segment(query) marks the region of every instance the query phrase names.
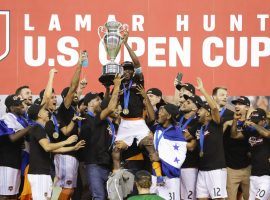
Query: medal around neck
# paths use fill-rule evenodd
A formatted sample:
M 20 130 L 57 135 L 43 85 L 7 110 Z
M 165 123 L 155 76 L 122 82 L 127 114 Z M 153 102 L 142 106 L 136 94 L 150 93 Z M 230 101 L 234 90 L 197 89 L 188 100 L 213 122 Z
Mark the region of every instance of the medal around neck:
M 124 110 L 123 108 L 123 113 L 124 115 L 128 115 L 129 113 L 129 111 L 126 107 Z
M 56 139 L 59 137 L 59 133 L 58 132 L 54 132 L 53 134 L 53 138 Z

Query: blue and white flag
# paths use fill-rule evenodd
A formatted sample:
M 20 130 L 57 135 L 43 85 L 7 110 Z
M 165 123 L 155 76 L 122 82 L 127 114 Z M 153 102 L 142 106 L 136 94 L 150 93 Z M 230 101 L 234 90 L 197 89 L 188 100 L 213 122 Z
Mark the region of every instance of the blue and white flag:
M 14 133 L 13 129 L 7 127 L 7 126 L 3 120 L 0 120 L 0 136 L 9 135 L 10 135 Z
M 186 157 L 187 147 L 187 143 L 181 132 L 179 127 L 169 126 L 171 127 L 169 127 L 165 129 L 161 127 L 157 127 L 154 137 L 154 142 L 155 148 L 159 155 L 160 161 L 161 159 L 162 169 L 162 173 L 166 176 L 170 178 L 179 177 L 180 175 L 180 168 L 182 165 Z

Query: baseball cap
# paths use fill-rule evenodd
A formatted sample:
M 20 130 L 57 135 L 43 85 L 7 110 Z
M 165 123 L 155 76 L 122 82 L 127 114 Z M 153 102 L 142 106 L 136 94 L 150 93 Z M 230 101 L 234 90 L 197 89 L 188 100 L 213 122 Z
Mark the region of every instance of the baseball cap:
M 17 106 L 21 105 L 24 100 L 25 99 L 22 99 L 14 94 L 7 96 L 7 98 L 5 100 L 5 104 L 8 109 L 12 106 Z
M 239 103 L 247 106 L 250 106 L 250 101 L 247 97 L 243 96 L 241 96 L 237 99 L 230 102 L 235 105 L 235 104 Z
M 30 106 L 27 112 L 28 113 L 28 117 L 33 120 L 34 120 L 38 119 L 38 115 L 39 111 L 43 108 L 42 107 L 41 105 L 34 104 Z
M 260 108 L 257 108 L 256 110 L 251 113 L 250 118 L 251 121 L 257 124 L 258 122 L 267 118 L 267 116 L 266 111 Z
M 164 105 L 163 108 L 171 115 L 173 119 L 177 119 L 175 118 L 180 114 L 179 111 L 178 107 L 176 105 L 168 103 L 169 104 Z
M 195 88 L 192 84 L 188 83 L 183 83 L 185 84 L 176 85 L 176 87 L 179 91 L 182 87 L 184 88 L 194 94 L 195 94 Z
M 204 108 L 205 109 L 209 112 L 211 112 L 211 109 L 209 105 L 206 101 L 202 101 L 202 104 L 201 102 L 200 107 Z
M 129 61 L 126 61 L 122 63 L 121 66 L 122 68 L 123 66 L 123 70 L 128 70 L 129 69 L 134 71 L 134 63 Z
M 62 98 L 64 99 L 67 95 L 70 87 L 67 87 L 63 89 L 61 93 Z
M 99 93 L 94 93 L 90 92 L 85 95 L 83 103 L 86 105 L 88 105 L 89 102 L 99 96 L 102 100 L 103 98 L 104 93 L 103 92 Z
M 162 97 L 162 93 L 161 90 L 160 90 L 157 88 L 151 88 L 149 89 L 148 89 L 146 93 L 149 94 L 153 94 L 153 95 Z
M 203 102 L 201 98 L 199 96 L 195 95 L 189 96 L 185 94 L 183 96 L 186 100 L 190 99 L 197 107 L 197 108 L 201 107 L 201 106 Z

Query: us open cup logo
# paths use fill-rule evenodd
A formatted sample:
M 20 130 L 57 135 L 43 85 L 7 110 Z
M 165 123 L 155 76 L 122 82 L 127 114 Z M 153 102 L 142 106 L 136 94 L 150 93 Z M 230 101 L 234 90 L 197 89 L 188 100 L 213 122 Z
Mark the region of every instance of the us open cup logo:
M 0 22 L 1 20 L 0 27 L 0 61 L 6 58 L 10 50 L 10 11 L 1 11 L 0 9 Z

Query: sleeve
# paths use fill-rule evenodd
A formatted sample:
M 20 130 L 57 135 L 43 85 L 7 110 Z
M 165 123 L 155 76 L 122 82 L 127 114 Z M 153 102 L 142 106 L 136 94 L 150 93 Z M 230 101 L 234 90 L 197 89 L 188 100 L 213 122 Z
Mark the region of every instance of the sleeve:
M 43 127 L 37 126 L 35 126 L 37 127 L 32 130 L 32 135 L 35 139 L 36 140 L 38 141 L 42 139 L 47 138 L 46 135 L 45 129 L 41 128 Z

